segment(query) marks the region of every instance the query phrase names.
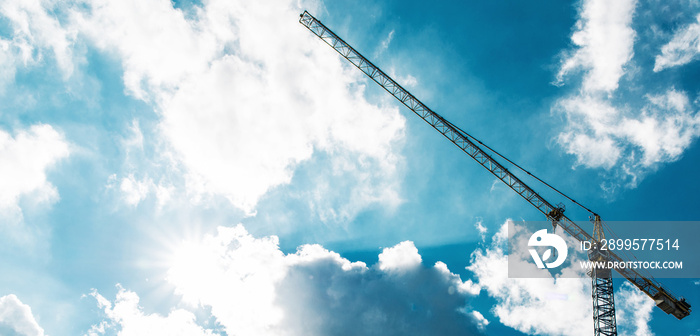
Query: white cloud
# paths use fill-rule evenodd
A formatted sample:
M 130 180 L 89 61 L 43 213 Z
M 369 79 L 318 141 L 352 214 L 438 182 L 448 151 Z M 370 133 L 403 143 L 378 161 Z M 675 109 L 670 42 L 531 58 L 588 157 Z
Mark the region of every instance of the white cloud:
M 240 225 L 234 228 L 220 227 L 216 235 L 208 235 L 198 242 L 187 242 L 173 255 L 173 266 L 169 272 L 169 280 L 186 301 L 211 308 L 211 313 L 230 335 L 318 335 L 337 334 L 350 331 L 354 334 L 413 335 L 429 334 L 460 335 L 479 332 L 474 315 L 463 313 L 468 295 L 478 293 L 479 288 L 470 281 L 465 282 L 449 271 L 444 263 L 437 263 L 433 268 L 420 265 L 420 256 L 411 242 L 404 242 L 381 252 L 378 265 L 370 267 L 361 262 L 352 262 L 318 245 L 306 245 L 299 247 L 296 253 L 286 255 L 280 251 L 277 237 L 254 238 Z
M 57 4 L 38 0 L 11 0 L 3 2 L 0 6 L 0 14 L 8 19 L 13 31 L 11 40 L 0 40 L 0 67 L 10 71 L 3 80 L 7 80 L 14 76 L 14 68 L 20 65 L 27 66 L 35 64 L 44 58 L 44 54 L 48 51 L 53 55 L 59 68 L 65 77 L 71 76 L 74 68 L 73 59 L 72 42 L 75 37 L 75 31 L 67 29 L 59 22 L 56 15 L 52 15 L 48 12 L 56 8 L 46 8 Z
M 4 39 L 0 38 L 0 93 L 4 92 L 5 86 L 14 79 L 16 71 L 17 61 L 17 50 L 13 50 L 15 47 L 12 42 Z
M 378 266 L 380 270 L 387 272 L 403 272 L 408 271 L 420 266 L 422 259 L 415 245 L 410 241 L 404 241 L 391 248 L 385 248 L 378 258 Z
M 485 330 L 486 326 L 490 323 L 489 322 L 480 312 L 476 311 L 472 311 L 471 314 L 477 323 L 478 328 L 481 330 Z
M 557 76 L 559 83 L 563 83 L 565 77 L 576 69 L 582 70 L 582 79 L 579 87 L 570 95 L 559 99 L 551 110 L 565 116 L 565 124 L 556 141 L 569 153 L 576 156 L 576 164 L 591 168 L 605 168 L 615 180 L 606 190 L 614 190 L 618 183 L 630 187 L 635 187 L 641 177 L 662 163 L 675 161 L 700 133 L 698 126 L 700 119 L 686 93 L 672 87 L 661 93 L 643 93 L 643 87 L 636 83 L 619 86 L 632 59 L 635 34 L 631 27 L 636 1 L 615 1 L 587 0 L 582 2 L 576 29 L 571 38 L 576 47 L 570 56 L 564 58 Z M 639 100 L 619 100 L 619 92 L 640 96 Z
M 572 72 L 580 69 L 586 71 L 583 82 L 583 89 L 587 91 L 613 91 L 617 89 L 619 80 L 624 74 L 624 66 L 632 59 L 635 34 L 634 30 L 630 27 L 636 5 L 636 0 L 611 1 L 601 0 L 587 0 L 582 3 L 579 19 L 576 24 L 576 29 L 570 40 L 578 47 L 572 54 L 564 59 L 557 77 L 559 81 L 563 81 L 563 77 Z
M 382 40 L 379 46 L 375 52 L 374 57 L 377 58 L 381 56 L 388 48 L 393 38 L 395 32 L 396 31 L 392 29 L 384 40 Z
M 129 157 L 132 152 L 142 152 L 144 149 L 144 136 L 138 121 L 137 119 L 133 119 L 131 124 L 128 128 L 129 132 L 131 133 L 130 136 L 123 139 L 122 144 L 126 153 L 126 159 L 128 162 Z
M 531 261 L 529 252 L 511 249 L 506 254 L 505 250 L 508 237 L 508 222 L 506 222 L 494 236 L 491 245 L 483 249 L 478 249 L 472 255 L 472 262 L 468 269 L 473 272 L 478 282 L 488 295 L 498 301 L 491 311 L 503 324 L 524 333 L 546 335 L 589 335 L 593 333 L 592 305 L 591 300 L 591 280 L 583 274 L 575 274 L 573 266 L 562 270 L 562 274 L 579 277 L 567 278 L 562 277 L 528 278 L 508 278 L 508 262 L 523 263 Z M 622 331 L 642 334 L 649 333 L 650 312 L 655 303 L 634 287 L 624 283 L 615 295 L 618 329 Z M 516 231 L 513 235 L 513 239 L 528 239 L 532 233 L 519 226 L 515 226 Z
M 649 166 L 655 163 L 675 161 L 700 133 L 700 115 L 693 110 L 688 98 L 684 93 L 673 90 L 669 90 L 664 94 L 647 97 L 650 103 L 646 105 L 641 114 L 638 118 L 624 118 L 621 125 L 621 132 L 632 144 L 642 150 L 641 165 Z
M 683 65 L 689 63 L 695 59 L 700 52 L 700 14 L 696 18 L 697 22 L 691 24 L 678 30 L 669 42 L 661 48 L 661 54 L 657 55 L 655 59 L 654 71 L 657 72 L 669 68 Z
M 620 155 L 620 149 L 614 140 L 610 136 L 594 137 L 584 134 L 571 131 L 560 134 L 558 140 L 562 143 L 567 145 L 567 153 L 577 155 L 577 164 L 589 167 L 599 167 L 610 168 L 616 164 Z
M 151 179 L 147 178 L 140 180 L 135 179 L 133 174 L 122 179 L 119 187 L 122 194 L 126 203 L 130 205 L 135 206 L 139 204 L 143 200 L 147 197 L 151 189 L 156 187 Z
M 575 278 L 508 278 L 508 258 L 518 258 L 524 260 L 531 257 L 523 253 L 506 255 L 504 250 L 507 237 L 507 222 L 494 236 L 494 243 L 485 250 L 476 250 L 472 255 L 472 262 L 468 269 L 474 273 L 479 285 L 486 290 L 487 294 L 497 300 L 497 304 L 493 307 L 492 312 L 503 324 L 525 333 L 532 334 L 555 335 L 592 335 L 592 312 L 590 298 L 590 282 Z
M 558 83 L 563 83 L 564 77 L 575 70 L 583 70 L 582 88 L 577 95 L 561 99 L 556 103 L 554 110 L 563 112 L 567 119 L 566 127 L 558 136 L 557 140 L 566 149 L 567 153 L 577 155 L 577 164 L 589 167 L 602 167 L 608 169 L 616 165 L 622 152 L 615 136 L 614 127 L 621 117 L 621 113 L 604 97 L 618 88 L 620 79 L 624 74 L 624 67 L 632 59 L 635 33 L 630 27 L 636 4 L 634 0 L 609 2 L 602 0 L 587 0 L 582 2 L 575 31 L 570 38 L 576 47 L 572 54 L 563 60 L 557 77 Z
M 171 335 L 194 336 L 200 335 L 205 336 L 214 336 L 213 332 L 198 325 L 194 314 L 184 309 L 177 309 L 172 311 L 166 316 L 155 314 L 145 314 L 139 304 L 139 298 L 136 293 L 126 290 L 117 284 L 118 290 L 114 304 L 94 290 L 91 294 L 98 301 L 98 305 L 104 312 L 107 318 L 100 323 L 92 326 L 86 334 L 90 336 L 105 335 L 109 330 L 118 331 L 118 335 L 123 336 Z
M 216 236 L 206 236 L 202 242 L 186 242 L 173 256 L 174 264 L 168 273 L 168 279 L 187 302 L 200 303 L 211 307 L 212 313 L 225 328 L 229 334 L 244 335 L 264 335 L 273 334 L 274 328 L 283 317 L 283 311 L 275 305 L 276 294 L 275 287 L 286 275 L 286 267 L 284 255 L 278 248 L 278 238 L 274 236 L 256 239 L 249 235 L 241 225 L 234 228 L 220 228 Z
M 182 11 L 174 9 L 171 2 L 166 0 L 136 1 L 118 1 L 95 0 L 86 3 L 87 13 L 77 13 L 74 17 L 75 23 L 82 33 L 87 35 L 98 47 L 115 52 L 121 57 L 124 69 L 124 83 L 128 91 L 138 98 L 159 100 L 158 93 L 150 95 L 148 90 L 173 90 L 191 74 L 204 71 L 217 49 L 215 35 L 199 34 L 199 27 L 187 21 Z
M 488 231 L 488 230 L 483 224 L 482 220 L 480 219 L 475 223 L 475 227 L 479 233 L 482 241 L 485 241 L 486 235 L 486 234 Z M 492 188 L 493 190 L 493 185 Z
M 173 198 L 176 190 L 173 181 L 181 183 L 182 179 L 178 179 L 175 173 L 179 173 L 178 169 L 172 164 L 172 159 L 167 152 L 161 152 L 163 144 L 159 142 L 153 143 L 146 140 L 137 119 L 134 119 L 128 127 L 128 134 L 120 142 L 125 155 L 122 168 L 124 177 L 119 177 L 116 173 L 109 176 L 105 189 L 116 191 L 124 203 L 135 207 L 150 196 L 155 196 L 159 211 Z M 160 177 L 157 183 L 150 175 L 155 175 Z
M 619 324 L 618 330 L 620 335 L 653 336 L 654 334 L 650 329 L 649 324 L 653 310 L 655 306 L 654 301 L 628 282 L 626 280 L 620 287 L 616 295 L 615 299 L 617 315 L 616 318 Z
M 416 78 L 410 74 L 402 75 L 396 73 L 396 69 L 393 67 L 388 68 L 388 73 L 391 78 L 395 79 L 397 83 L 399 83 L 402 87 L 406 88 L 415 87 L 418 83 L 418 82 L 417 78 Z
M 135 178 L 134 173 L 130 173 L 125 177 L 121 178 L 119 185 L 119 189 L 122 197 L 125 203 L 132 206 L 136 206 L 145 199 L 158 188 L 155 184 L 152 179 L 146 176 L 140 179 Z M 144 136 L 139 125 L 138 120 L 134 119 L 128 129 L 130 134 L 121 141 L 125 154 L 125 163 L 127 166 L 126 170 L 131 171 L 137 170 L 133 163 L 135 161 L 134 156 L 142 155 L 144 151 Z M 108 183 L 108 187 L 114 187 L 116 183 L 117 175 L 113 174 L 109 179 Z
M 288 0 L 257 2 L 208 1 L 187 16 L 166 0 L 148 1 L 96 1 L 75 17 L 77 24 L 102 49 L 112 51 L 121 58 L 124 69 L 124 82 L 129 93 L 140 99 L 151 102 L 161 114 L 160 134 L 167 140 L 188 173 L 188 189 L 196 195 L 214 194 L 226 197 L 235 205 L 252 214 L 259 198 L 273 187 L 290 182 L 297 165 L 320 150 L 359 163 L 370 176 L 360 178 L 358 195 L 347 201 L 356 204 L 348 209 L 331 209 L 346 212 L 352 216 L 358 206 L 363 206 L 362 197 L 369 193 L 373 202 L 396 204 L 396 169 L 399 159 L 394 153 L 401 143 L 404 120 L 396 108 L 378 107 L 367 102 L 363 96 L 363 84 L 360 73 L 343 65 L 335 54 L 297 22 L 302 4 Z M 311 1 L 304 4 L 313 10 L 317 5 Z M 376 186 L 372 181 L 386 181 Z
M 593 96 L 576 96 L 559 100 L 557 108 L 565 112 L 569 122 L 565 131 L 559 134 L 558 141 L 566 147 L 568 153 L 577 155 L 578 163 L 590 167 L 599 167 L 610 168 L 616 164 L 621 154 L 619 146 L 613 137 L 616 133 L 615 128 L 618 124 L 620 117 L 620 112 L 606 101 Z
M 11 329 L 19 335 L 24 336 L 44 336 L 44 330 L 38 324 L 31 311 L 31 307 L 23 303 L 13 294 L 0 297 L 0 327 L 6 327 Z
M 569 123 L 563 132 L 559 134 L 558 140 L 566 149 L 568 153 L 576 155 L 578 164 L 593 168 L 601 167 L 608 169 L 620 164 L 635 171 L 626 172 L 629 176 L 642 173 L 659 163 L 675 161 L 700 133 L 700 115 L 694 109 L 685 93 L 671 89 L 663 94 L 646 96 L 646 103 L 638 113 L 614 106 L 610 101 L 594 96 L 577 96 L 559 100 L 558 108 L 566 114 Z
M 52 203 L 58 199 L 58 193 L 56 189 L 46 178 L 46 171 L 52 167 L 56 162 L 69 155 L 69 147 L 63 136 L 49 125 L 39 124 L 24 130 L 16 130 L 14 136 L 0 129 L 0 186 L 0 215 L 11 216 L 16 220 L 21 219 L 22 213 L 19 204 L 20 198 L 24 197 L 36 203 Z
M 370 157 L 349 152 L 342 153 L 334 152 L 326 162 L 316 163 L 315 167 L 323 167 L 312 172 L 312 176 L 309 176 L 309 182 L 297 187 L 294 192 L 299 199 L 308 203 L 313 214 L 326 223 L 348 223 L 358 213 L 367 207 L 376 204 L 381 204 L 387 209 L 395 209 L 403 200 L 399 193 L 401 185 L 400 172 L 392 165 L 401 162 L 397 156 L 391 154 L 386 158 L 392 163 L 388 165 L 377 158 Z M 345 192 L 336 192 L 341 189 Z
M 491 312 L 503 324 L 525 333 L 549 335 L 590 335 L 593 327 L 589 277 L 579 274 L 580 278 L 555 278 L 521 279 L 508 277 L 508 257 L 524 262 L 530 257 L 528 252 L 505 254 L 506 228 L 505 223 L 494 236 L 492 245 L 474 252 L 469 270 L 473 272 L 478 283 L 463 281 L 440 261 L 432 267 L 422 266 L 420 255 L 410 241 L 383 250 L 376 265 L 369 267 L 361 262 L 352 262 L 318 245 L 303 245 L 293 254 L 285 254 L 279 250 L 277 237 L 254 238 L 240 225 L 233 228 L 220 227 L 217 234 L 205 236 L 201 241 L 184 242 L 174 255 L 168 279 L 187 302 L 210 308 L 213 316 L 228 334 L 247 335 L 312 335 L 333 334 L 340 330 L 352 330 L 357 334 L 371 334 L 378 330 L 390 330 L 397 334 L 456 334 L 485 332 L 490 322 L 478 311 L 468 308 L 468 296 L 477 295 L 482 291 L 497 301 Z M 619 330 L 623 333 L 649 334 L 649 321 L 653 302 L 631 285 L 622 285 L 616 296 Z M 520 230 L 519 235 L 527 238 L 532 233 Z
M 417 79 L 413 76 L 409 74 L 405 76 L 398 76 L 393 78 L 397 78 L 397 80 L 402 86 L 407 87 L 415 87 L 418 83 Z

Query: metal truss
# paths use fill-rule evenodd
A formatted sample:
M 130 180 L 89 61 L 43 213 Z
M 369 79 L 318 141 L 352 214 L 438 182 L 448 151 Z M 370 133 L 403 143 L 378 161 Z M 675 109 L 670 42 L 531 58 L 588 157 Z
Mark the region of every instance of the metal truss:
M 543 198 L 473 142 L 470 138 L 476 140 L 430 109 L 347 43 L 305 10 L 298 21 L 347 60 L 444 136 L 546 216 L 553 223 L 554 227 L 559 226 L 579 241 L 588 241 L 595 244 L 597 240 L 563 214 L 563 208 L 554 206 Z M 597 330 L 600 324 L 603 330 L 615 330 L 614 333 L 603 333 L 599 335 L 616 335 L 612 286 L 612 277 L 602 278 L 593 276 L 594 318 Z M 675 309 L 671 312 L 664 309 L 667 313 L 672 313 L 680 319 L 688 315 L 690 311 L 688 304 L 669 295 L 661 288 L 659 283 L 643 276 L 632 269 L 622 268 L 614 268 L 619 273 L 648 295 L 656 300 L 662 295 L 675 304 L 688 305 L 683 309 Z M 609 251 L 604 255 L 607 260 L 622 262 L 624 260 Z
M 338 52 L 342 56 L 373 80 L 408 108 L 415 113 L 494 175 L 544 214 L 548 216 L 554 210 L 559 208 L 553 206 L 476 145 L 464 134 L 442 117 L 430 109 L 421 102 L 358 52 L 307 12 L 303 12 L 300 22 L 316 35 Z
M 594 336 L 616 336 L 617 334 L 613 288 L 613 283 L 610 269 L 593 269 L 592 274 L 592 292 L 593 306 Z

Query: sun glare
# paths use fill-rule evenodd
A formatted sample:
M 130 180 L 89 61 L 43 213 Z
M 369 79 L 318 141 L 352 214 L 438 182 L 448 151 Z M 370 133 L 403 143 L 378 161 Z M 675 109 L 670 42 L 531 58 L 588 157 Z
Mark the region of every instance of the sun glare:
M 170 259 L 167 275 L 167 281 L 175 286 L 177 294 L 183 294 L 183 300 L 193 303 L 199 298 L 205 296 L 208 287 L 206 284 L 212 280 L 218 278 L 217 274 L 217 254 L 214 246 L 201 241 L 188 240 L 190 241 L 183 241 L 181 245 L 175 248 Z

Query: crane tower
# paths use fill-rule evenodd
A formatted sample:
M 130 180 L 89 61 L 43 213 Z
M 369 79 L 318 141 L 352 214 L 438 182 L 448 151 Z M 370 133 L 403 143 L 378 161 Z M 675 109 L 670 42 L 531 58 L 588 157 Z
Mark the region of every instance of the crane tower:
M 593 247 L 598 246 L 604 235 L 600 216 L 562 193 L 495 151 L 430 109 L 385 73 L 305 10 L 300 16 L 299 22 L 339 53 L 343 57 L 430 125 L 464 152 L 546 216 L 556 230 L 557 225 L 580 242 L 589 241 Z M 590 274 L 592 281 L 594 335 L 617 335 L 612 275 L 611 270 L 593 268 Z M 589 234 L 566 216 L 564 214 L 565 209 L 563 205 L 553 205 L 536 192 L 496 160 L 486 150 L 505 160 L 574 203 L 581 206 L 592 214 L 591 219 L 593 223 L 593 235 Z M 656 280 L 643 276 L 634 270 L 627 268 L 614 268 L 617 272 L 654 300 L 657 306 L 665 312 L 674 316 L 680 320 L 691 313 L 690 304 L 666 291 Z M 618 261 L 620 265 L 624 260 L 611 251 L 592 248 L 589 254 L 590 261 Z

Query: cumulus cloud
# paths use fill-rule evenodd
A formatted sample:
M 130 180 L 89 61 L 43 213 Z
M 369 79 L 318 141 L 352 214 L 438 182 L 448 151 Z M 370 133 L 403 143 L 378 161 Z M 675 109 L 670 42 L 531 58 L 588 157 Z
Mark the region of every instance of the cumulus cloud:
M 478 285 L 486 291 L 487 295 L 495 299 L 497 303 L 492 309 L 492 313 L 505 325 L 527 334 L 550 335 L 589 335 L 593 333 L 592 305 L 591 300 L 591 280 L 583 274 L 576 274 L 579 278 L 552 277 L 534 278 L 508 278 L 508 262 L 521 263 L 531 263 L 529 252 L 510 249 L 507 253 L 508 223 L 507 221 L 493 237 L 490 245 L 473 253 L 471 263 L 468 269 L 474 273 Z M 651 308 L 655 303 L 634 287 L 625 283 L 615 294 L 618 329 L 632 334 L 648 332 Z M 511 239 L 528 239 L 532 233 L 517 225 Z M 570 266 L 561 271 L 561 275 L 574 276 L 573 272 L 580 272 Z
M 173 267 L 169 270 L 169 280 L 186 301 L 211 308 L 211 313 L 230 335 L 325 335 L 329 334 L 398 335 L 414 335 L 433 334 L 450 335 L 479 334 L 479 326 L 485 327 L 487 323 L 465 308 L 468 296 L 479 292 L 479 288 L 470 281 L 463 282 L 458 275 L 451 273 L 445 264 L 440 262 L 430 268 L 420 264 L 421 258 L 412 242 L 404 242 L 384 250 L 379 256 L 380 263 L 370 267 L 361 262 L 352 262 L 318 245 L 306 245 L 299 247 L 296 253 L 286 254 L 280 251 L 277 237 L 254 238 L 240 225 L 233 228 L 220 227 L 216 235 L 208 235 L 202 241 L 186 243 L 180 251 L 175 254 Z
M 22 196 L 36 203 L 52 203 L 58 199 L 58 193 L 55 187 L 46 179 L 46 171 L 52 167 L 55 163 L 69 155 L 69 148 L 68 144 L 62 135 L 49 125 L 39 124 L 24 130 L 15 130 L 15 136 L 0 129 L 0 178 L 0 213 L 13 221 L 21 220 L 22 213 L 19 203 Z
M 655 59 L 654 71 L 657 72 L 669 68 L 684 65 L 694 60 L 700 52 L 700 14 L 696 18 L 697 22 L 688 25 L 678 30 L 669 42 L 661 48 L 661 54 L 657 55 Z
M 616 181 L 622 181 L 627 187 L 635 187 L 641 176 L 655 169 L 661 163 L 676 161 L 700 133 L 698 126 L 700 118 L 686 93 L 671 87 L 663 91 L 644 93 L 643 85 L 636 83 L 628 85 L 623 79 L 627 74 L 634 52 L 635 33 L 631 26 L 637 1 L 614 1 L 587 0 L 582 2 L 578 21 L 571 39 L 576 47 L 569 55 L 564 57 L 556 79 L 561 84 L 577 70 L 581 70 L 580 86 L 570 95 L 560 98 L 552 108 L 552 112 L 563 115 L 566 123 L 556 139 L 566 152 L 576 157 L 576 164 L 591 168 L 602 168 L 609 172 Z M 640 99 L 619 100 L 620 91 Z
M 8 328 L 13 331 L 18 335 L 25 336 L 44 336 L 44 330 L 38 324 L 31 311 L 31 307 L 23 303 L 13 293 L 0 298 L 0 327 Z
M 370 104 L 363 97 L 364 83 L 361 74 L 343 65 L 334 52 L 321 44 L 297 22 L 302 6 L 298 2 L 286 0 L 251 2 L 208 1 L 186 14 L 166 0 L 134 1 L 94 1 L 76 16 L 75 23 L 97 46 L 118 56 L 124 68 L 124 82 L 128 93 L 139 99 L 152 103 L 161 116 L 159 132 L 167 141 L 188 174 L 187 189 L 195 195 L 222 195 L 243 210 L 252 213 L 259 198 L 273 187 L 289 183 L 298 164 L 309 159 L 318 151 L 332 154 L 335 166 L 342 167 L 347 160 L 360 167 L 370 176 L 356 178 L 347 203 L 363 206 L 363 197 L 369 195 L 371 201 L 394 205 L 398 203 L 396 166 L 400 160 L 395 154 L 401 143 L 404 121 L 397 109 Z M 340 210 L 352 216 L 358 206 Z M 303 4 L 309 8 L 317 8 L 314 1 Z M 327 172 L 325 181 L 332 181 L 333 172 Z M 316 204 L 323 209 L 331 204 Z
M 409 241 L 404 241 L 391 248 L 385 248 L 383 252 L 379 255 L 378 264 L 379 270 L 386 271 L 405 272 L 420 266 L 422 259 L 417 249 L 413 243 Z
M 226 329 L 228 334 L 253 335 L 267 335 L 276 333 L 276 327 L 283 317 L 283 310 L 275 305 L 276 295 L 275 286 L 285 277 L 286 269 L 284 253 L 278 249 L 278 238 L 274 236 L 257 239 L 248 234 L 243 225 L 232 228 L 220 227 L 216 235 L 208 235 L 200 242 L 186 242 L 173 256 L 174 264 L 168 273 L 168 280 L 176 286 L 177 292 L 182 295 L 185 301 L 210 306 L 212 313 Z
M 139 303 L 140 299 L 136 293 L 126 290 L 118 284 L 118 292 L 113 303 L 94 290 L 91 294 L 97 300 L 99 308 L 103 310 L 106 319 L 100 323 L 91 327 L 86 335 L 93 336 L 112 334 L 117 331 L 120 336 L 160 335 L 205 336 L 215 336 L 211 329 L 206 329 L 198 325 L 194 314 L 184 309 L 175 309 L 166 316 L 162 316 L 158 314 L 145 314 Z
M 404 120 L 396 108 L 370 103 L 364 97 L 365 78 L 342 62 L 336 54 L 297 23 L 298 15 L 304 8 L 315 9 L 321 6 L 315 1 L 276 0 L 271 2 L 208 1 L 182 10 L 166 0 L 134 1 L 78 1 L 58 4 L 53 2 L 11 0 L 0 5 L 0 14 L 7 18 L 13 30 L 10 39 L 0 39 L 0 82 L 12 80 L 17 66 L 45 63 L 40 60 L 54 59 L 66 78 L 72 74 L 76 65 L 83 64 L 84 45 L 96 47 L 121 63 L 125 93 L 150 104 L 160 117 L 154 135 L 145 141 L 158 142 L 158 152 L 168 156 L 169 163 L 145 173 L 128 166 L 117 174 L 129 204 L 138 204 L 151 194 L 170 196 L 174 186 L 192 200 L 198 201 L 221 196 L 249 214 L 254 214 L 257 201 L 271 189 L 290 182 L 299 164 L 320 155 L 328 158 L 330 168 L 320 171 L 302 193 L 312 199 L 309 205 L 322 220 L 347 221 L 368 205 L 379 203 L 391 209 L 400 203 L 400 170 Z M 347 193 L 328 192 L 340 188 L 348 189 Z M 130 127 L 140 132 L 138 121 Z M 145 193 L 147 178 L 158 183 L 150 183 Z
M 413 243 L 407 241 L 382 250 L 377 265 L 368 266 L 362 262 L 353 262 L 319 245 L 303 245 L 293 254 L 280 251 L 278 238 L 274 236 L 254 238 L 240 225 L 233 227 L 219 227 L 216 234 L 206 235 L 201 240 L 186 241 L 174 251 L 167 280 L 188 305 L 206 307 L 216 322 L 217 329 L 231 335 L 325 335 L 329 334 L 396 335 L 420 335 L 427 334 L 456 335 L 488 333 L 490 322 L 482 313 L 469 305 L 468 298 L 484 293 L 495 301 L 491 313 L 503 324 L 524 333 L 547 335 L 588 335 L 592 334 L 591 281 L 582 274 L 577 277 L 508 278 L 508 260 L 526 263 L 530 255 L 525 251 L 506 251 L 507 227 L 507 222 L 494 235 L 490 243 L 474 252 L 469 268 L 476 280 L 463 280 L 440 261 L 430 268 L 420 262 L 421 258 Z M 182 308 L 171 311 L 167 316 L 143 313 L 144 309 L 138 305 L 138 295 L 120 287 L 114 305 L 96 292 L 92 293 L 107 318 L 92 327 L 91 333 L 97 335 L 109 330 L 129 330 L 135 334 L 150 330 L 148 324 L 157 325 L 164 323 L 190 329 L 194 335 L 206 335 L 214 330 Z M 622 334 L 651 335 L 649 324 L 654 302 L 633 286 L 624 283 L 615 294 L 618 318 L 618 328 Z M 516 225 L 516 238 L 529 237 L 532 233 Z M 577 272 L 572 267 L 561 272 Z

